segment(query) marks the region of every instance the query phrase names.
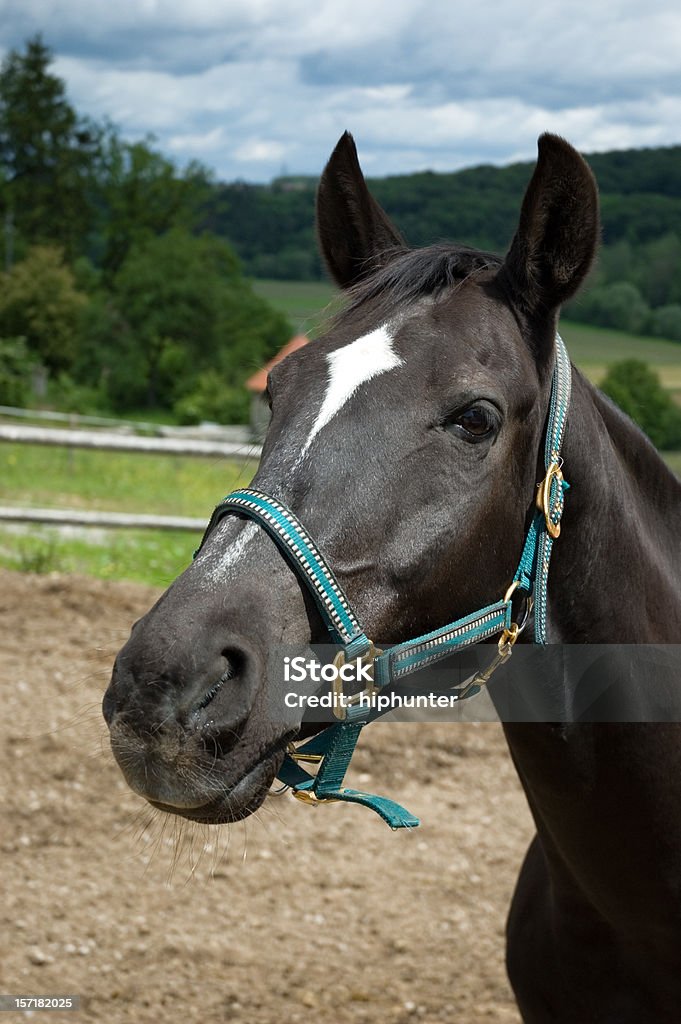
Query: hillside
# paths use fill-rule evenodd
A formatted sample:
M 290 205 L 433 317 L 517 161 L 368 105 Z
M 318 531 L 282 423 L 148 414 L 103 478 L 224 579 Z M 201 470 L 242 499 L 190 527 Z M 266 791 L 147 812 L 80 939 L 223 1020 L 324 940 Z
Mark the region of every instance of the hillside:
M 423 172 L 368 181 L 373 192 L 412 245 L 422 245 L 438 239 L 456 240 L 495 251 L 504 251 L 513 233 L 523 192 L 533 169 L 532 161 L 504 167 L 481 166 L 450 173 Z M 252 276 L 302 280 L 323 278 L 323 271 L 316 253 L 313 222 L 316 178 L 280 178 L 267 185 L 251 185 L 240 182 L 215 186 L 206 208 L 206 226 L 231 242 L 244 263 L 245 271 Z M 671 233 L 681 238 L 681 146 L 625 150 L 586 156 L 598 180 L 601 193 L 604 244 L 609 247 L 622 241 L 636 247 Z

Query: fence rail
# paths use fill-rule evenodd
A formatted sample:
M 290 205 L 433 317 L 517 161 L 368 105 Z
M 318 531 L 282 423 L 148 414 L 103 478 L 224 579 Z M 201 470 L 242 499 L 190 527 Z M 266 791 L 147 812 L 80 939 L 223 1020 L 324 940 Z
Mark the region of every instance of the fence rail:
M 23 444 L 32 444 L 92 450 L 133 452 L 145 454 L 198 457 L 218 459 L 227 458 L 258 459 L 262 450 L 260 445 L 233 441 L 204 440 L 172 437 L 148 437 L 99 431 L 75 430 L 8 424 L 0 424 L 0 441 Z M 147 514 L 48 508 L 16 508 L 5 506 L 0 508 L 0 522 L 24 524 L 39 523 L 62 526 L 172 530 L 203 531 L 207 520 L 198 518 Z
M 9 424 L 0 424 L 0 441 L 75 448 L 214 458 L 226 457 L 259 458 L 262 450 L 260 445 L 248 443 L 178 438 L 145 437 L 85 430 L 69 430 Z
M 154 423 L 72 413 L 66 413 L 50 410 L 38 410 L 0 405 L 0 417 L 14 419 L 33 420 L 67 424 L 70 427 L 85 427 L 108 428 L 118 433 L 140 433 L 150 436 L 190 438 L 239 443 L 250 443 L 253 439 L 252 429 L 244 424 L 230 425 L 211 423 L 203 423 L 199 425 L 181 426 L 174 424 Z
M 144 422 L 122 420 L 109 417 L 103 417 L 62 412 L 50 410 L 37 410 L 0 405 L 0 416 L 23 419 L 31 419 L 67 423 L 73 425 L 83 425 L 99 427 L 108 427 L 129 430 L 139 430 L 152 433 L 159 433 L 162 429 L 160 425 Z
M 24 523 L 39 523 L 63 526 L 68 525 L 107 528 L 124 528 L 187 531 L 197 532 L 205 528 L 207 519 L 129 513 L 43 508 L 17 508 L 6 506 L 0 506 L 0 522 Z

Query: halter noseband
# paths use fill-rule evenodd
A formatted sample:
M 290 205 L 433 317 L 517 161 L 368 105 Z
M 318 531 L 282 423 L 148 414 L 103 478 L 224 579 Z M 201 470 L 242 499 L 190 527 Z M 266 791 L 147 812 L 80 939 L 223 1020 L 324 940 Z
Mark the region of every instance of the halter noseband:
M 334 661 L 337 666 L 356 660 L 369 667 L 372 681 L 362 694 L 346 699 L 345 706 L 333 710 L 339 720 L 299 747 L 290 746 L 277 777 L 301 799 L 311 802 L 342 800 L 361 804 L 374 810 L 393 828 L 418 826 L 420 820 L 389 799 L 341 786 L 362 728 L 379 715 L 357 697 L 371 694 L 400 681 L 407 675 L 499 633 L 498 651 L 490 665 L 453 690 L 454 699 L 462 700 L 477 694 L 499 665 L 507 660 L 528 616 L 533 601 L 535 643 L 546 644 L 547 591 L 549 563 L 554 540 L 558 537 L 568 483 L 563 479 L 561 452 L 571 392 L 571 365 L 563 342 L 558 334 L 544 449 L 545 476 L 538 490 L 537 509 L 531 523 L 516 574 L 503 599 L 422 636 L 398 644 L 384 651 L 375 648 L 355 615 L 337 579 L 298 518 L 285 505 L 260 490 L 245 488 L 231 492 L 214 510 L 197 554 L 216 525 L 226 514 L 242 514 L 259 523 L 274 540 L 312 593 L 330 635 L 342 647 Z M 512 598 L 517 593 L 526 595 L 526 613 L 520 625 L 513 621 Z M 301 762 L 318 764 L 315 776 L 302 769 Z

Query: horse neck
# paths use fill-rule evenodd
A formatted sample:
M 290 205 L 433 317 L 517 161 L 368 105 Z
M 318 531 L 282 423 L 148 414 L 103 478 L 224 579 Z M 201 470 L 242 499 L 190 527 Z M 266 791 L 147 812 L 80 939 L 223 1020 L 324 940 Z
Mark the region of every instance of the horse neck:
M 679 802 L 681 787 L 671 782 L 679 744 L 678 707 L 678 640 L 681 627 L 681 485 L 638 429 L 577 372 L 573 370 L 573 395 L 563 453 L 565 474 L 570 484 L 560 538 L 555 542 L 549 578 L 549 647 L 532 649 L 530 660 L 509 663 L 516 676 L 499 682 L 499 692 L 506 700 L 498 705 L 509 747 L 532 811 L 552 885 L 553 921 L 558 928 L 561 908 L 570 922 L 593 894 L 604 894 L 601 904 L 609 921 L 648 872 L 639 846 L 631 843 L 632 822 L 640 835 L 669 834 L 674 815 L 659 793 Z M 620 874 L 616 886 L 612 882 L 612 851 L 617 849 Z M 600 682 L 617 683 L 616 687 L 601 698 Z M 674 826 L 677 844 L 681 847 L 681 827 Z M 657 716 L 663 706 L 665 722 Z
M 577 371 L 573 369 L 573 394 L 564 449 L 564 472 L 570 484 L 561 534 L 555 545 L 549 581 L 551 640 L 576 643 L 678 643 L 681 614 L 681 485 L 639 429 Z

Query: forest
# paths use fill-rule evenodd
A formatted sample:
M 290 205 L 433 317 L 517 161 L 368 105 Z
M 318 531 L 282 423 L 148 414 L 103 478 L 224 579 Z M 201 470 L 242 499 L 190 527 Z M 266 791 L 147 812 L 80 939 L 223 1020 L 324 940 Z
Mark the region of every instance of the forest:
M 166 410 L 184 422 L 218 418 L 229 423 L 247 419 L 248 400 L 242 381 L 288 340 L 292 329 L 285 318 L 254 292 L 230 243 L 205 229 L 205 205 L 213 187 L 208 171 L 196 163 L 180 169 L 154 148 L 153 139 L 128 143 L 110 123 L 96 123 L 78 114 L 67 98 L 64 82 L 50 71 L 54 56 L 39 36 L 28 41 L 23 51 L 10 51 L 0 67 L 0 224 L 3 234 L 3 266 L 0 275 L 0 404 L 23 405 L 36 390 L 50 404 L 83 412 L 106 410 L 120 412 Z
M 681 341 L 681 146 L 586 155 L 600 188 L 604 246 L 587 288 L 564 312 L 573 320 Z M 489 166 L 476 167 L 449 174 L 428 172 L 369 180 L 370 189 L 412 245 L 424 245 L 441 240 L 458 241 L 500 254 L 507 249 L 517 222 L 519 207 L 534 165 L 530 162 L 501 168 Z M 262 186 L 239 182 L 215 185 L 206 203 L 205 223 L 213 232 L 230 239 L 247 273 L 255 277 L 307 280 L 322 279 L 325 273 L 316 250 L 313 219 L 316 178 L 284 177 Z
M 52 70 L 54 55 L 39 35 L 5 56 L 0 71 L 0 405 L 24 405 L 37 395 L 42 402 L 82 412 L 94 411 L 164 413 L 182 422 L 247 420 L 248 407 L 243 381 L 286 342 L 293 331 L 286 318 L 252 288 L 253 277 L 315 282 L 324 276 L 314 236 L 315 178 L 283 177 L 265 185 L 215 182 L 207 168 L 195 162 L 180 168 L 155 148 L 153 139 L 127 142 L 113 124 L 84 117 L 70 104 L 64 83 Z M 587 288 L 565 311 L 572 320 L 681 341 L 681 146 L 595 154 L 587 157 L 601 186 L 604 246 Z M 371 180 L 370 187 L 412 245 L 449 238 L 499 252 L 508 246 L 532 163 L 499 168 L 484 165 L 449 174 L 423 173 Z

